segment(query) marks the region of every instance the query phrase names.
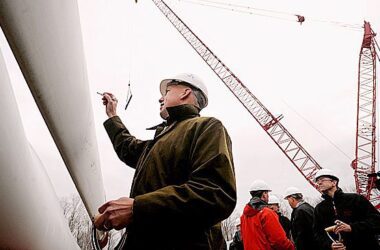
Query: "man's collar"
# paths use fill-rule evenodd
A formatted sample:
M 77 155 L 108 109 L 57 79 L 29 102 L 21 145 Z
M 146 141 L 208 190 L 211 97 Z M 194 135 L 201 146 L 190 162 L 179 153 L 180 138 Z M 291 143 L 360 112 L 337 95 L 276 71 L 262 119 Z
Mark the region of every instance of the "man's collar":
M 159 128 L 163 128 L 171 124 L 176 121 L 180 121 L 189 118 L 201 116 L 199 114 L 200 110 L 196 106 L 188 104 L 184 104 L 182 105 L 175 106 L 171 107 L 168 107 L 167 109 L 169 116 L 169 118 L 161 123 L 152 127 L 146 129 L 149 130 L 155 130 Z
M 299 201 L 295 207 L 296 208 L 297 208 L 301 205 L 305 203 L 305 201 Z
M 200 110 L 195 106 L 190 104 L 182 104 L 184 105 L 180 105 L 166 108 L 168 112 L 169 116 L 167 120 L 168 124 L 170 124 L 175 121 L 179 121 L 184 119 L 189 118 L 200 116 L 199 114 Z
M 327 200 L 335 198 L 340 196 L 344 193 L 342 189 L 338 187 L 336 191 L 334 193 L 333 197 L 331 197 L 327 194 L 323 193 L 325 194 L 322 194 L 322 198 Z

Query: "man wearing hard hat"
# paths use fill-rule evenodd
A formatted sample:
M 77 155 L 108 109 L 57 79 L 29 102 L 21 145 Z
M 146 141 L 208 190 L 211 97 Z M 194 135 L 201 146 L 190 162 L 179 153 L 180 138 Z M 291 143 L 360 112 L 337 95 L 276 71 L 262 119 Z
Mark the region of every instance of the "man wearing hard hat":
M 335 172 L 329 169 L 321 169 L 316 173 L 315 178 L 319 191 L 323 193 L 322 197 L 324 200 L 315 207 L 314 216 L 314 233 L 320 250 L 326 249 L 343 250 L 358 249 L 362 250 L 367 249 L 376 250 L 380 249 L 379 245 L 376 238 L 376 234 L 380 234 L 380 214 L 366 198 L 356 193 L 345 193 L 338 187 L 339 179 Z M 328 227 L 334 226 L 332 235 L 328 236 Z M 335 240 L 341 237 L 342 241 Z
M 303 196 L 301 191 L 295 187 L 290 187 L 285 190 L 285 195 L 284 197 L 288 202 L 290 206 L 293 210 L 291 216 L 291 234 L 297 250 L 319 250 L 314 241 L 313 230 L 313 222 L 314 208 L 303 200 Z
M 286 234 L 287 238 L 290 239 L 290 220 L 280 212 L 280 201 L 278 197 L 274 195 L 269 195 L 268 203 L 268 207 L 277 213 L 278 217 L 279 217 L 279 221 Z
M 252 197 L 247 205 L 245 206 L 243 214 L 241 217 L 241 229 L 244 247 L 245 250 L 269 250 L 273 249 L 284 250 L 295 250 L 293 243 L 287 238 L 284 230 L 279 222 L 278 215 L 268 207 L 268 195 L 271 190 L 267 184 L 267 183 L 261 180 L 255 180 L 250 187 L 250 193 Z
M 124 249 L 153 249 L 162 250 L 173 249 L 182 250 L 205 249 L 222 249 L 224 242 L 221 231 L 220 222 L 228 217 L 232 212 L 236 204 L 236 187 L 230 136 L 220 121 L 212 117 L 200 117 L 199 112 L 208 105 L 208 96 L 205 84 L 195 74 L 181 74 L 174 77 L 161 81 L 160 90 L 162 96 L 159 100 L 160 106 L 160 115 L 166 122 L 154 127 L 156 132 L 153 140 L 139 140 L 133 137 L 116 114 L 117 100 L 111 93 L 103 93 L 103 103 L 106 107 L 106 112 L 109 118 L 104 124 L 107 132 L 120 159 L 135 170 L 130 196 L 108 202 L 99 208 L 100 214 L 95 221 L 96 227 L 101 230 L 119 229 L 126 228 L 128 237 Z

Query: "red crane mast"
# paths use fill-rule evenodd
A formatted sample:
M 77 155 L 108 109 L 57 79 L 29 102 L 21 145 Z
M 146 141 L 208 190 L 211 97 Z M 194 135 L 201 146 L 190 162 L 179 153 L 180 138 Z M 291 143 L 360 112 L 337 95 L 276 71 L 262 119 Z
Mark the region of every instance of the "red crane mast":
M 163 0 L 152 0 L 154 3 L 166 17 L 186 40 L 235 96 L 246 109 L 276 144 L 286 156 L 311 185 L 316 188 L 316 184 L 313 180 L 317 170 L 322 169 L 316 161 L 301 145 L 292 135 L 280 122 L 281 116 L 275 117 L 240 80 L 203 42 L 174 12 Z
M 369 178 L 367 174 L 375 173 L 376 169 L 376 62 L 375 35 L 372 30 L 369 22 L 364 21 L 364 35 L 360 52 L 359 61 L 358 87 L 357 104 L 356 137 L 355 158 L 352 163 L 354 174 L 357 193 L 358 193 L 364 196 L 372 202 L 376 208 L 380 208 L 380 196 L 379 192 L 375 187 L 375 178 Z

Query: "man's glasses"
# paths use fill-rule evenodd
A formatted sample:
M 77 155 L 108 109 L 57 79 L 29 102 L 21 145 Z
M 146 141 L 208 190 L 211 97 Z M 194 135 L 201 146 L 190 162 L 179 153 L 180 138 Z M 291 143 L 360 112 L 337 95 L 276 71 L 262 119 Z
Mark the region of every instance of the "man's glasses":
M 318 183 L 326 181 L 332 181 L 332 179 L 328 178 L 320 178 L 322 179 L 318 179 L 317 182 Z

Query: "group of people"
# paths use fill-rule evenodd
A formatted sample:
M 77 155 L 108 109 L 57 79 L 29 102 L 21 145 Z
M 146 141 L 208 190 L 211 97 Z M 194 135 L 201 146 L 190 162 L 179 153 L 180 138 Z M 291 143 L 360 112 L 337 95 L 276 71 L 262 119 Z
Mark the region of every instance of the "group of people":
M 380 233 L 380 214 L 372 204 L 362 196 L 354 193 L 344 193 L 338 185 L 340 178 L 330 169 L 321 169 L 316 173 L 315 178 L 319 190 L 322 194 L 323 200 L 314 208 L 304 200 L 302 192 L 296 187 L 286 188 L 284 196 L 292 209 L 290 220 L 279 212 L 280 201 L 276 196 L 268 195 L 271 190 L 267 183 L 261 180 L 254 181 L 250 188 L 251 199 L 245 207 L 238 226 L 241 231 L 237 232 L 230 246 L 230 250 L 264 250 L 277 249 L 290 250 L 294 249 L 301 250 L 318 250 L 371 249 L 375 250 L 380 248 L 378 237 Z
M 108 118 L 103 124 L 119 158 L 135 171 L 129 196 L 107 202 L 98 209 L 99 213 L 93 219 L 94 226 L 99 230 L 106 231 L 125 228 L 127 237 L 123 237 L 123 249 L 133 250 L 137 249 L 174 250 L 219 250 L 227 248 L 221 231 L 221 222 L 230 216 L 236 205 L 236 183 L 231 140 L 226 129 L 218 119 L 211 117 L 201 117 L 199 112 L 208 105 L 208 94 L 206 86 L 200 78 L 193 74 L 185 73 L 161 81 L 159 87 L 161 93 L 160 104 L 160 115 L 165 121 L 149 129 L 156 131 L 152 140 L 139 140 L 130 133 L 117 114 L 118 99 L 111 93 L 104 92 L 102 99 Z M 303 201 L 301 192 L 288 191 L 286 198 L 294 210 L 290 223 L 275 212 L 278 202 L 268 205 L 270 188 L 263 180 L 254 182 L 250 191 L 252 198 L 246 206 L 241 219 L 241 237 L 245 250 L 286 249 L 357 249 L 379 249 L 375 241 L 374 235 L 379 232 L 380 222 L 379 214 L 368 201 L 360 196 L 352 194 L 344 194 L 338 187 L 338 178 L 333 174 L 317 175 L 317 182 L 326 199 L 314 209 Z M 334 233 L 342 235 L 343 242 L 332 242 L 323 229 L 335 224 Z M 100 241 L 101 246 L 105 246 L 106 241 Z

